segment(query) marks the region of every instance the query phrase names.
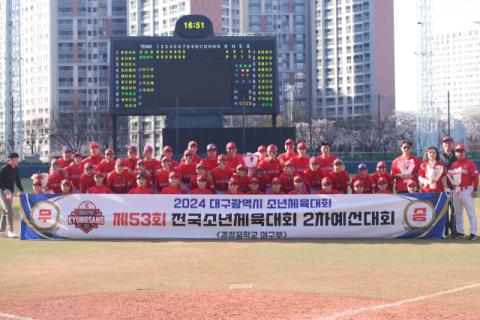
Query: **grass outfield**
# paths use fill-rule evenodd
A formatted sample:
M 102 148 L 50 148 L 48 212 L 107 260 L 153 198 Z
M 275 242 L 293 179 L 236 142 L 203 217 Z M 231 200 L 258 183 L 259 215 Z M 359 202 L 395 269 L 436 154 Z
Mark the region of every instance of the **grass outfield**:
M 23 241 L 1 238 L 0 243 L 0 264 L 5 271 L 0 280 L 1 291 L 0 302 L 36 299 L 57 298 L 76 295 L 106 293 L 203 291 L 228 292 L 230 284 L 253 284 L 252 289 L 234 289 L 238 291 L 305 293 L 395 301 L 399 301 L 480 283 L 480 245 L 479 241 L 455 240 L 449 238 L 444 240 L 304 240 L 260 241 L 172 240 L 118 241 Z M 480 286 L 450 294 L 424 300 L 420 303 L 480 314 Z M 15 199 L 15 227 L 18 231 L 18 199 Z M 29 191 L 31 179 L 23 179 L 24 188 Z M 480 199 L 476 199 L 477 217 L 480 210 Z

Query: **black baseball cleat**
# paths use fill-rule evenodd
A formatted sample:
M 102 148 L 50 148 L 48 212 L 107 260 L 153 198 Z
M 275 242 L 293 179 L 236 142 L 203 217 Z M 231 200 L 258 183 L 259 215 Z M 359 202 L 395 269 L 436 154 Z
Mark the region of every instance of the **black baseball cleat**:
M 465 235 L 463 233 L 453 232 L 451 235 L 452 238 L 457 239 L 465 238 Z
M 472 240 L 473 241 L 477 239 L 476 235 L 474 234 L 470 234 L 469 238 L 468 239 L 468 240 Z

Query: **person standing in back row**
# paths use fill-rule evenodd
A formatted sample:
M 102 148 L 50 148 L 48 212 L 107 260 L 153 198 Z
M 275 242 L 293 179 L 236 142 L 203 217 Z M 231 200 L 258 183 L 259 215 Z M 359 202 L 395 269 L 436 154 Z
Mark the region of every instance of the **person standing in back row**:
M 14 184 L 16 184 L 19 191 L 17 195 L 19 197 L 23 194 L 23 190 L 17 166 L 19 161 L 19 154 L 15 153 L 8 153 L 8 163 L 0 168 L 0 198 L 3 208 L 0 226 L 0 237 L 4 237 L 17 238 L 18 236 L 13 228 L 13 219 L 14 215 L 13 206 L 13 202 Z M 7 227 L 9 232 L 5 232 Z
M 446 166 L 446 171 L 450 170 L 451 165 L 457 161 L 457 159 L 453 151 L 454 145 L 453 137 L 447 136 L 443 138 L 443 147 L 444 151 L 439 153 L 440 161 Z M 454 206 L 453 201 L 453 197 L 449 197 L 448 203 L 448 207 L 446 215 L 445 224 L 445 235 L 447 236 L 456 232 L 456 219 Z M 450 191 L 454 189 L 447 178 L 447 187 Z M 450 216 L 449 218 L 448 211 L 450 211 Z
M 418 175 L 421 165 L 421 160 L 411 154 L 413 142 L 406 140 L 402 140 L 400 146 L 401 144 L 402 155 L 394 160 L 392 164 L 391 171 L 392 176 L 395 180 L 395 189 L 397 193 L 408 193 L 408 188 L 407 184 L 408 180 L 412 180 L 416 182 L 418 187 Z

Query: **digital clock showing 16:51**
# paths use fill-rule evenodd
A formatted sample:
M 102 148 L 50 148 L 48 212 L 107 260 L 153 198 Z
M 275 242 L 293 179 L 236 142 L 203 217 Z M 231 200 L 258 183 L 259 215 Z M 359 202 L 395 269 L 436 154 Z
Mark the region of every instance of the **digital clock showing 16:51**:
M 176 31 L 183 36 L 193 38 L 198 37 L 202 37 L 206 36 L 211 33 L 213 29 L 213 25 L 211 21 L 207 17 L 200 15 L 186 15 L 177 20 L 176 25 Z

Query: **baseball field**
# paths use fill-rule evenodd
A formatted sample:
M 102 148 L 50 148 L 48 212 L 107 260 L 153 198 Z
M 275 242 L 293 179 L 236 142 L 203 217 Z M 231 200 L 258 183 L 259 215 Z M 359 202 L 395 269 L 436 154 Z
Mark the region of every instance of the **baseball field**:
M 269 319 L 480 319 L 480 242 L 463 239 L 425 240 L 312 240 L 308 239 L 286 240 L 241 240 L 227 241 L 205 240 L 91 241 L 21 241 L 17 239 L 0 238 L 0 319 Z M 18 198 L 15 198 L 15 230 L 19 231 Z M 31 190 L 31 179 L 22 179 L 27 192 Z M 474 204 L 479 217 L 480 199 Z M 470 226 L 465 213 L 466 231 Z

